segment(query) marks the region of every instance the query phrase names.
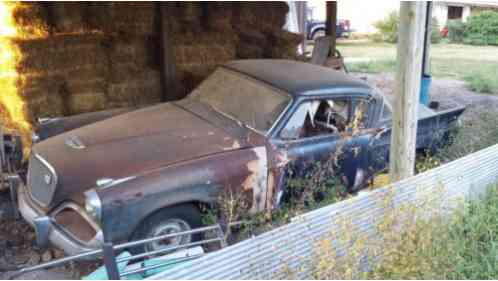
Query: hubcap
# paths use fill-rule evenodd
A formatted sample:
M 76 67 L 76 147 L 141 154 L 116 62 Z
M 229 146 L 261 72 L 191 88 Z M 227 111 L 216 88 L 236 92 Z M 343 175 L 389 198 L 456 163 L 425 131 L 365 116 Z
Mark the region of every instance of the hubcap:
M 163 222 L 157 226 L 152 229 L 148 237 L 155 237 L 163 235 L 177 233 L 187 231 L 191 229 L 188 223 L 183 220 L 179 219 L 170 219 Z M 190 243 L 192 238 L 192 234 L 185 234 L 187 235 L 176 236 L 153 242 L 147 245 L 147 251 L 154 251 L 166 248 L 180 245 Z

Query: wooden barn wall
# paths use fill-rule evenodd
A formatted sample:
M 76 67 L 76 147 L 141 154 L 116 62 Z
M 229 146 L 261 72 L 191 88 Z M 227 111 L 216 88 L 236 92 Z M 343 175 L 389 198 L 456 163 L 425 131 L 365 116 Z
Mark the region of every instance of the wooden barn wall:
M 264 58 L 293 58 L 300 37 L 283 30 L 288 10 L 286 2 L 213 3 L 193 2 L 179 3 L 171 2 L 167 3 L 143 2 L 130 3 L 120 2 L 58 2 L 54 3 L 25 3 L 16 15 L 16 21 L 28 34 L 31 29 L 46 29 L 47 35 L 16 40 L 23 57 L 18 68 L 23 78 L 18 85 L 27 103 L 30 118 L 61 116 L 121 107 L 138 106 L 159 102 L 163 93 L 160 77 L 159 10 L 158 5 L 166 5 L 170 16 L 167 20 L 168 34 L 173 46 L 173 53 L 177 68 L 177 78 L 178 86 L 173 96 L 184 96 L 220 64 L 233 59 Z

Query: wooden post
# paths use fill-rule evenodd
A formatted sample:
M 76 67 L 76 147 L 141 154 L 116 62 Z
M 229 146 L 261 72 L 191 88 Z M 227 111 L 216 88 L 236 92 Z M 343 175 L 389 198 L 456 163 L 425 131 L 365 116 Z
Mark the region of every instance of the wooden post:
M 394 105 L 393 112 L 393 124 L 390 154 L 390 173 L 391 181 L 394 182 L 412 176 L 414 173 L 415 162 L 418 110 L 419 98 L 422 70 L 422 65 L 424 42 L 424 33 L 426 13 L 426 1 L 422 2 L 401 2 L 400 7 L 399 35 L 397 49 L 397 68 Z
M 157 6 L 159 18 L 158 22 L 160 57 L 161 80 L 162 92 L 161 99 L 163 102 L 176 100 L 180 98 L 180 94 L 177 90 L 176 71 L 176 65 L 174 55 L 173 56 L 172 44 L 168 30 L 168 17 L 170 17 L 168 7 L 169 3 L 158 2 Z
M 426 9 L 427 9 L 426 19 L 425 23 L 426 21 L 425 27 L 426 25 L 425 34 L 425 42 L 423 54 L 422 73 L 426 75 L 430 75 L 430 48 L 431 44 L 432 22 L 432 9 L 433 5 L 432 1 L 428 1 Z
M 337 20 L 337 2 L 335 1 L 327 1 L 326 4 L 326 36 L 330 36 L 331 40 L 330 45 L 330 51 L 329 56 L 335 56 L 336 44 L 336 40 L 337 26 L 336 28 Z

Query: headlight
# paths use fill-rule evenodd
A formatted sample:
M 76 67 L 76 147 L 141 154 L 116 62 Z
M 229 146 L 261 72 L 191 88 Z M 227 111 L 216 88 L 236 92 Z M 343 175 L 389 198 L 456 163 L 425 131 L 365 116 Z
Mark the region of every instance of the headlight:
M 85 195 L 85 209 L 88 215 L 98 223 L 102 222 L 101 221 L 102 209 L 101 201 L 95 189 L 90 189 L 84 193 Z

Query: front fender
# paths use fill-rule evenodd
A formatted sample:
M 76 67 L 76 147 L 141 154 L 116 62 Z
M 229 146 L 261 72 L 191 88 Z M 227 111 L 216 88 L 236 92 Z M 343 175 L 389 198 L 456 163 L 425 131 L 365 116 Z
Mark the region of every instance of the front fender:
M 102 222 L 104 235 L 109 235 L 112 241 L 123 241 L 128 239 L 143 220 L 156 211 L 170 206 L 193 202 L 197 203 L 212 204 L 217 202 L 221 191 L 225 188 L 229 188 L 239 193 L 247 193 L 247 198 L 253 198 L 254 190 L 259 190 L 254 186 L 248 188 L 247 184 L 254 176 L 253 161 L 259 159 L 255 149 L 242 149 L 240 150 L 230 151 L 202 158 L 173 165 L 143 174 L 121 184 L 97 190 L 102 203 Z M 266 161 L 266 157 L 259 160 Z M 267 171 L 263 171 L 265 176 Z M 266 200 L 265 196 L 261 200 Z

